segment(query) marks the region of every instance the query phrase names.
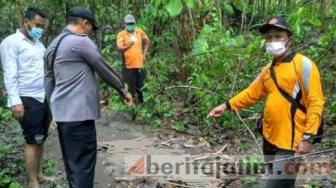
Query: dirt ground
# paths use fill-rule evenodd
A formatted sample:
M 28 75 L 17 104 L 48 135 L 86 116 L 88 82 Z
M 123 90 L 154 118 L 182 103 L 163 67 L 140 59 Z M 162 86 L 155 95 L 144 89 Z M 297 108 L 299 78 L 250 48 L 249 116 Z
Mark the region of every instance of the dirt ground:
M 248 155 L 254 155 L 259 153 L 255 144 L 247 133 L 226 132 L 225 138 L 225 142 L 216 146 L 211 146 L 204 139 L 195 137 L 190 134 L 180 134 L 166 129 L 156 130 L 144 125 L 138 125 L 117 113 L 107 110 L 103 110 L 102 117 L 96 124 L 98 145 L 98 152 L 95 177 L 95 188 L 131 188 L 135 187 L 142 188 L 160 187 L 165 188 L 183 187 L 204 188 L 209 188 L 222 187 L 226 184 L 228 185 L 224 187 L 252 187 L 251 185 L 242 185 L 239 176 L 236 181 L 232 178 L 223 177 L 223 174 L 215 174 L 212 171 L 207 174 L 210 178 L 186 179 L 184 175 L 173 181 L 168 178 L 161 178 L 157 177 L 145 178 L 136 174 L 131 175 L 125 172 L 125 157 L 133 155 L 141 156 L 158 155 L 173 158 L 177 156 L 187 156 L 196 161 L 233 161 L 231 154 Z M 67 188 L 67 185 L 57 132 L 57 130 L 52 130 L 45 144 L 45 159 L 51 159 L 56 161 L 56 172 L 47 178 L 51 181 L 46 182 L 41 186 L 44 188 Z M 237 151 L 238 145 L 243 145 L 240 143 L 244 143 L 245 150 Z M 197 127 L 190 127 L 191 131 L 198 132 Z M 216 181 L 214 177 L 220 177 L 225 181 Z M 335 187 L 331 184 L 328 178 L 328 187 Z M 305 181 L 297 181 L 303 185 Z M 254 185 L 253 187 L 259 187 L 261 185 Z
M 95 188 L 122 187 L 147 187 L 168 186 L 168 184 L 157 179 L 151 180 L 144 178 L 135 177 L 125 175 L 124 162 L 124 157 L 130 155 L 151 155 L 174 156 L 185 155 L 203 158 L 209 158 L 209 145 L 203 140 L 199 141 L 189 135 L 177 134 L 167 131 L 157 130 L 153 130 L 144 125 L 138 125 L 115 113 L 110 111 L 104 111 L 101 119 L 96 123 L 98 146 L 98 153 L 95 178 Z M 66 187 L 64 168 L 57 134 L 57 130 L 52 130 L 50 135 L 45 145 L 45 159 L 56 159 L 57 163 L 57 173 L 52 177 L 53 183 L 44 185 L 47 187 Z M 189 184 L 196 187 L 209 187 L 213 182 L 209 180 L 204 181 L 192 180 L 188 180 Z M 227 148 L 218 147 L 218 150 Z M 172 182 L 172 186 L 176 183 Z

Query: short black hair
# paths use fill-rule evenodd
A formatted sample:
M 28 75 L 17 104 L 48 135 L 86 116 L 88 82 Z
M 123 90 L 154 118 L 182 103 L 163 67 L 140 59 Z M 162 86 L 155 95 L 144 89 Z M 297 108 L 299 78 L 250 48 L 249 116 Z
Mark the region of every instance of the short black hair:
M 66 19 L 66 24 L 79 24 L 82 20 L 84 18 L 72 16 L 68 16 Z
M 28 7 L 26 11 L 24 17 L 30 20 L 33 20 L 37 14 L 38 15 L 42 17 L 42 18 L 46 18 L 47 16 L 42 10 L 36 7 Z

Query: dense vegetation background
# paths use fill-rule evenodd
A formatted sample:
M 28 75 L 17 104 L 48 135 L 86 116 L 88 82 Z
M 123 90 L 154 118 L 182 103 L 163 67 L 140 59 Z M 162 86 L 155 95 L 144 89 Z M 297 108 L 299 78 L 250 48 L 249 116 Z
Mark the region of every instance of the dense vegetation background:
M 94 36 L 96 42 L 111 66 L 118 70 L 121 66 L 121 58 L 116 49 L 115 41 L 117 32 L 123 28 L 122 19 L 126 14 L 131 13 L 136 17 L 138 26 L 146 32 L 152 41 L 146 63 L 149 74 L 145 88 L 145 106 L 127 108 L 120 103 L 118 97 L 112 94 L 113 90 L 102 83 L 102 98 L 109 101 L 109 106 L 125 114 L 136 113 L 141 117 L 143 123 L 147 123 L 157 127 L 171 128 L 180 131 L 187 131 L 191 125 L 200 127 L 200 134 L 214 144 L 223 142 L 219 135 L 230 129 L 243 131 L 241 124 L 232 113 L 226 113 L 224 118 L 217 122 L 207 119 L 206 115 L 212 107 L 228 99 L 242 89 L 248 86 L 264 65 L 268 63 L 271 57 L 265 54 L 264 39 L 257 31 L 258 27 L 269 17 L 279 15 L 286 17 L 289 21 L 294 32 L 295 49 L 314 60 L 320 69 L 326 101 L 325 119 L 331 130 L 336 117 L 336 95 L 335 91 L 336 61 L 336 20 L 336 1 L 330 0 L 126 0 L 122 1 L 114 0 L 0 0 L 0 40 L 12 33 L 18 28 L 22 20 L 22 14 L 28 6 L 36 6 L 48 12 L 48 23 L 43 40 L 46 46 L 64 27 L 64 16 L 71 7 L 78 5 L 90 7 L 95 13 L 101 29 Z M 5 133 L 6 124 L 10 119 L 10 113 L 5 107 L 5 91 L 1 83 L 0 98 L 0 133 Z M 252 128 L 256 119 L 262 111 L 262 103 L 241 112 L 242 116 Z M 5 158 L 10 156 L 12 151 L 10 143 L 3 139 L 0 142 L 0 166 L 4 165 Z M 16 172 L 10 170 L 0 170 L 0 184 L 6 181 L 12 181 L 10 177 Z

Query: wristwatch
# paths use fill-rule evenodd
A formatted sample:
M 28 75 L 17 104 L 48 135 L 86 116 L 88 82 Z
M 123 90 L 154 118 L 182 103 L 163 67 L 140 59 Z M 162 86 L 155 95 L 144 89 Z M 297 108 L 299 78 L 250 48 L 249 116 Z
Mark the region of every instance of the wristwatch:
M 303 141 L 310 142 L 308 143 L 313 143 L 312 136 L 313 135 L 308 134 L 304 134 L 303 137 Z

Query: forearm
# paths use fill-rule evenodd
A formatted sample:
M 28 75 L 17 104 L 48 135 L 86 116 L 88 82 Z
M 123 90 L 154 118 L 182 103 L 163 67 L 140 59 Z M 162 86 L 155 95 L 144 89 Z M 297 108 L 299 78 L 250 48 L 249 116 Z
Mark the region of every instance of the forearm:
M 15 45 L 12 43 L 5 43 L 0 47 L 1 61 L 3 72 L 4 79 L 4 83 L 6 90 L 8 98 L 8 107 L 11 107 L 18 104 L 22 104 L 22 103 L 19 92 L 17 68 L 17 63 L 16 59 L 17 55 L 17 51 L 15 49 Z
M 15 70 L 5 70 L 4 68 L 4 83 L 6 90 L 8 98 L 8 107 L 11 107 L 22 103 L 19 92 L 19 89 L 17 79 L 17 75 Z
M 118 45 L 118 48 L 119 52 L 123 53 L 129 49 L 133 46 L 133 44 L 129 44 L 131 45 L 123 46 Z
M 307 120 L 306 126 L 305 127 L 304 134 L 312 135 L 316 135 L 318 131 L 318 129 L 321 123 L 322 117 L 321 115 L 317 114 L 311 114 Z
M 307 111 L 306 118 L 305 133 L 314 134 L 316 134 L 319 127 L 322 119 L 322 115 L 325 101 L 324 100 L 323 92 L 322 88 L 322 84 L 321 84 L 319 72 L 315 64 L 313 64 L 312 69 L 312 70 L 309 81 L 309 85 L 307 95 L 307 100 L 308 98 L 307 105 Z
M 144 45 L 143 50 L 143 56 L 145 59 L 148 51 L 149 45 L 149 44 L 145 44 L 147 45 Z
M 54 67 L 50 67 L 50 53 L 46 53 L 44 57 L 44 82 L 46 97 L 49 104 L 50 104 L 50 99 L 53 91 L 55 87 L 55 80 L 54 75 L 52 70 L 50 70 Z
M 83 41 L 82 46 L 83 46 L 81 54 L 86 61 L 97 73 L 102 79 L 103 81 L 118 91 L 118 93 L 122 95 L 122 96 L 126 96 L 127 95 L 127 91 L 123 81 L 122 80 L 115 72 L 112 68 L 108 66 L 104 59 L 101 55 L 97 48 L 91 40 L 87 38 L 83 38 Z
M 55 84 L 54 79 L 52 75 L 45 75 L 44 83 L 45 87 L 46 97 L 49 104 L 50 104 L 50 100 L 52 93 L 54 90 Z
M 8 71 L 4 71 L 4 82 L 8 98 L 8 107 L 11 107 L 22 103 L 19 92 L 18 85 L 16 78 L 16 76 L 9 76 L 7 72 Z
M 11 107 L 17 105 L 22 104 L 22 100 L 21 99 L 19 93 L 8 93 L 8 107 Z
M 95 67 L 95 69 L 97 73 L 102 79 L 102 80 L 117 91 L 120 95 L 125 96 L 127 93 L 127 91 L 124 83 L 117 73 L 104 62 L 102 61 L 96 64 L 100 64 Z
M 304 133 L 309 134 L 315 135 L 321 123 L 323 112 L 324 104 L 324 100 L 322 92 L 322 88 L 321 90 L 315 88 L 314 91 L 310 91 L 310 93 L 308 96 L 308 102 L 306 118 L 306 123 Z

